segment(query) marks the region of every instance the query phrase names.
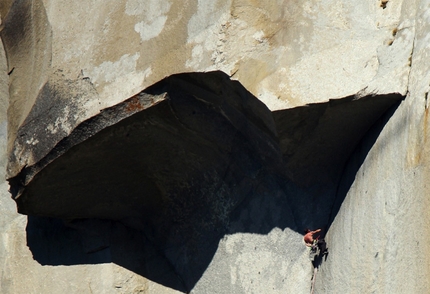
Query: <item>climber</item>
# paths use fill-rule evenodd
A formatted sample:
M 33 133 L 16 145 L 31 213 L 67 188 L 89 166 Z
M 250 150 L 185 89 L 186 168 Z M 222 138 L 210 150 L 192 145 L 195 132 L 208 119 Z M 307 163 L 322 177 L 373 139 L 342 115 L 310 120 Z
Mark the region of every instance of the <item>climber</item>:
M 313 235 L 321 231 L 321 229 L 318 229 L 314 231 L 311 231 L 308 229 L 305 230 L 304 241 L 306 246 L 311 247 L 317 243 L 319 238 L 319 235 L 318 237 L 314 239 Z
M 314 261 L 316 256 L 327 256 L 328 254 L 328 250 L 327 245 L 323 237 L 321 239 L 319 234 L 316 238 L 314 238 L 314 234 L 321 232 L 321 228 L 314 231 L 310 231 L 309 229 L 306 229 L 304 239 L 305 245 L 309 247 L 310 249 L 310 257 L 311 261 Z

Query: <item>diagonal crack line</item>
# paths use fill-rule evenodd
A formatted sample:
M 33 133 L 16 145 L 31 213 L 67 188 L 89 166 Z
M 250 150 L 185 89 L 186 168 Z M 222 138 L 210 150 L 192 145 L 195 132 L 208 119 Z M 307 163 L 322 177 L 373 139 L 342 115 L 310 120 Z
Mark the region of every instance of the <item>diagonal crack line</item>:
M 409 87 L 411 76 L 412 69 L 413 57 L 415 46 L 416 39 L 414 35 L 414 39 L 410 55 L 409 60 L 409 71 L 407 79 L 407 86 L 406 93 L 410 92 L 409 91 Z
M 417 33 L 416 26 L 414 25 L 410 27 L 412 27 L 414 31 L 413 35 L 413 39 L 411 51 L 409 57 L 409 70 L 407 79 L 407 83 L 405 96 L 407 96 L 409 92 L 409 86 L 411 78 L 412 67 L 413 63 L 413 57 L 416 44 L 416 37 Z

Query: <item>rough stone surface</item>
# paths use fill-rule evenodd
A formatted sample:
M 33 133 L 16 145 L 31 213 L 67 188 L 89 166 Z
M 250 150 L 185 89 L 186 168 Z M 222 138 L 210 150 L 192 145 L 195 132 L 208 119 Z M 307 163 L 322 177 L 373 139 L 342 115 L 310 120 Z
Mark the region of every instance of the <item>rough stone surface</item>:
M 2 51 L 0 68 L 0 176 L 15 179 L 10 182 L 21 212 L 33 214 L 27 217 L 16 213 L 16 205 L 10 197 L 7 181 L 0 182 L 0 292 L 5 293 L 190 293 L 309 293 L 313 269 L 301 240 L 304 228 L 326 226 L 329 255 L 318 267 L 314 293 L 425 293 L 429 287 L 429 228 L 427 179 L 429 174 L 428 118 L 429 67 L 428 36 L 428 0 L 400 1 L 272 1 L 265 3 L 250 0 L 188 1 L 116 1 L 81 2 L 38 0 L 7 0 L 0 3 Z M 190 194 L 207 198 L 191 197 L 180 206 L 169 206 L 175 217 L 156 221 L 161 205 L 122 206 L 104 195 L 115 195 L 123 182 L 101 185 L 105 190 L 83 191 L 96 197 L 80 203 L 79 214 L 67 209 L 72 202 L 51 201 L 52 191 L 63 187 L 71 198 L 74 190 L 89 186 L 69 182 L 60 165 L 70 168 L 80 163 L 89 165 L 98 154 L 89 147 L 127 145 L 109 137 L 118 135 L 138 121 L 154 122 L 147 116 L 154 115 L 157 121 L 182 118 L 162 114 L 168 97 L 155 92 L 138 95 L 141 91 L 172 74 L 220 70 L 238 81 L 268 107 L 251 114 L 241 111 L 247 122 L 258 117 L 269 126 L 255 142 L 253 132 L 234 141 L 237 168 L 226 174 L 225 190 L 209 191 L 208 168 L 201 168 Z M 205 155 L 200 149 L 182 148 L 190 137 L 181 136 L 170 150 L 163 145 L 163 156 L 154 155 L 151 172 L 171 180 L 167 171 L 158 170 L 175 150 L 186 150 L 188 159 Z M 192 123 L 204 130 L 215 126 L 203 136 L 213 136 L 221 125 L 211 109 L 211 118 Z M 251 148 L 253 143 L 273 144 L 275 162 Z M 85 135 L 76 135 L 79 128 L 107 115 L 108 119 Z M 113 164 L 107 161 L 99 174 L 122 166 L 131 167 L 120 160 Z M 162 183 L 171 190 L 187 191 L 179 182 Z M 123 116 L 125 108 L 136 104 L 145 106 Z M 217 167 L 231 162 L 222 151 Z M 124 216 L 130 211 L 145 211 L 144 216 Z M 51 191 L 45 181 L 58 175 Z M 212 97 L 185 91 L 195 99 Z M 168 133 L 177 123 L 162 124 Z M 91 151 L 88 161 L 78 149 Z M 177 179 L 183 179 L 189 172 L 182 174 L 176 169 Z M 199 88 L 210 78 L 193 83 Z M 50 205 L 37 207 L 38 199 Z M 226 131 L 224 139 L 229 141 L 233 136 Z M 252 174 L 249 181 L 243 180 L 243 174 Z M 221 196 L 212 202 L 206 196 Z M 229 207 L 224 200 L 238 202 Z M 231 121 L 239 116 L 225 114 Z M 158 103 L 147 103 L 150 96 Z
M 34 1 L 9 1 L 2 5 L 3 29 L 1 33 L 8 59 L 11 88 L 9 130 L 9 149 L 17 158 L 9 162 L 8 177 L 15 176 L 23 165 L 33 165 L 39 159 L 13 148 L 13 138 L 22 138 L 30 147 L 40 142 L 29 133 L 18 135 L 18 128 L 25 122 L 36 100 L 55 90 L 56 101 L 73 100 L 64 111 L 64 117 L 52 120 L 56 135 L 51 139 L 54 145 L 69 133 L 77 124 L 104 109 L 128 98 L 172 73 L 221 70 L 237 79 L 272 110 L 281 109 L 348 96 L 366 88 L 365 93 L 405 93 L 408 73 L 408 60 L 413 44 L 406 36 L 412 28 L 407 17 L 400 23 L 401 2 L 392 2 L 383 10 L 376 1 L 351 2 L 338 5 L 333 1 L 281 1 L 266 3 L 245 0 L 191 1 L 151 1 L 147 7 L 137 0 L 100 2 L 96 1 L 89 4 L 78 4 L 67 1 Z M 397 86 L 389 88 L 387 80 Z M 391 75 L 389 79 L 378 78 L 387 76 L 387 71 Z M 339 65 L 333 67 L 333 57 Z
M 428 276 L 430 272 L 429 249 L 429 238 L 430 218 L 428 210 L 429 206 L 429 188 L 426 180 L 429 176 L 428 109 L 428 96 L 430 77 L 428 40 L 430 32 L 428 13 L 429 1 L 411 1 L 402 7 L 402 22 L 409 23 L 410 31 L 399 40 L 413 39 L 413 52 L 409 61 L 411 65 L 408 81 L 408 96 L 393 114 L 381 121 L 365 139 L 350 160 L 349 168 L 356 177 L 345 176 L 342 185 L 344 190 L 349 189 L 345 199 L 327 234 L 327 242 L 331 245 L 329 258 L 322 266 L 316 281 L 318 293 L 344 293 L 344 288 L 352 292 L 377 293 L 426 293 L 430 286 Z M 393 45 L 397 42 L 397 34 Z
M 98 115 L 82 123 L 36 164 L 24 168 L 17 177 L 9 179 L 12 194 L 20 213 L 37 216 L 27 218 L 27 244 L 38 262 L 50 265 L 114 262 L 163 285 L 186 292 L 194 289 L 198 280 L 214 279 L 211 275 L 202 278 L 211 261 L 222 272 L 229 271 L 224 264 L 234 256 L 245 263 L 231 273 L 232 284 L 223 286 L 223 292 L 258 291 L 252 283 L 270 276 L 270 284 L 261 284 L 261 288 L 270 287 L 275 291 L 291 289 L 293 282 L 288 270 L 277 271 L 277 267 L 302 269 L 306 254 L 299 233 L 306 224 L 325 224 L 332 210 L 333 196 L 343 167 L 353 148 L 374 122 L 392 105 L 402 99 L 401 95 L 368 96 L 357 99 L 353 97 L 277 112 L 274 116 L 265 105 L 222 72 L 172 75 L 121 104 L 104 110 Z M 255 241 L 243 241 L 236 233 L 267 234 L 269 239 L 250 237 Z M 247 260 L 261 258 L 261 264 L 247 273 Z M 44 130 L 34 127 L 34 136 L 43 137 Z M 320 145 L 323 157 L 315 153 L 313 145 Z M 35 154 L 45 145 L 39 144 L 31 151 Z M 217 245 L 225 243 L 226 248 L 218 253 Z M 78 252 L 79 242 L 71 241 L 80 238 L 83 251 Z M 307 207 L 312 198 L 318 208 Z M 63 222 L 39 217 L 59 217 Z M 64 251 L 50 250 L 55 244 Z M 273 260 L 281 261 L 274 267 L 270 265 Z M 325 170 L 325 176 L 317 178 Z M 215 290 L 207 285 L 206 290 Z

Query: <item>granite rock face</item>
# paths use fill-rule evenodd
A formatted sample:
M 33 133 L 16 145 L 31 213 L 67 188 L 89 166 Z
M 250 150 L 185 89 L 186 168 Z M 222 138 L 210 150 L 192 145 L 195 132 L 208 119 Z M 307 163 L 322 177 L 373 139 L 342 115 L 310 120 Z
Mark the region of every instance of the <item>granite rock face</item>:
M 309 293 L 314 270 L 302 241 L 304 228 L 324 227 L 330 254 L 318 266 L 314 293 L 376 292 L 423 293 L 429 288 L 428 242 L 430 225 L 426 180 L 428 172 L 428 47 L 428 1 L 281 1 L 262 3 L 244 0 L 194 1 L 94 1 L 87 3 L 36 0 L 30 1 L 8 0 L 0 3 L 2 49 L 0 63 L 0 176 L 9 180 L 0 182 L 0 265 L 0 293 L 204 293 Z
M 345 199 L 341 205 L 339 213 L 334 219 L 327 236 L 328 243 L 332 244 L 331 255 L 322 266 L 320 273 L 316 280 L 316 288 L 322 293 L 342 293 L 341 289 L 350 289 L 350 292 L 367 292 L 416 293 L 427 292 L 430 286 L 428 276 L 430 269 L 429 257 L 430 216 L 428 212 L 429 202 L 429 188 L 426 182 L 429 171 L 428 113 L 429 69 L 428 57 L 429 53 L 428 42 L 430 27 L 426 12 L 430 3 L 426 1 L 412 1 L 404 4 L 401 11 L 400 26 L 408 25 L 412 30 L 408 35 L 400 38 L 400 43 L 408 39 L 414 39 L 413 51 L 409 60 L 411 64 L 408 80 L 408 94 L 405 100 L 397 109 L 390 119 L 386 118 L 364 139 L 351 158 L 346 169 L 357 171 L 355 177 L 348 176 L 346 171 L 339 190 L 348 190 Z M 396 35 L 393 46 L 398 40 Z
M 44 116 L 49 116 L 50 104 L 55 105 L 63 111 L 61 118 L 53 118 L 51 124 L 45 127 L 52 129 L 49 140 L 52 148 L 81 122 L 97 114 L 100 110 L 114 105 L 138 93 L 147 87 L 174 73 L 221 70 L 237 80 L 272 110 L 283 109 L 352 95 L 364 89 L 365 94 L 406 93 L 409 64 L 408 60 L 413 46 L 410 19 L 400 22 L 401 2 L 393 2 L 384 9 L 373 1 L 335 5 L 330 1 L 282 1 L 264 4 L 247 1 L 218 0 L 214 2 L 191 1 L 186 4 L 176 1 L 154 1 L 144 4 L 136 0 L 73 4 L 68 1 L 34 1 L 6 1 L 0 6 L 3 26 L 1 35 L 7 56 L 10 87 L 9 149 L 16 158 L 8 163 L 8 177 L 16 176 L 22 166 L 35 164 L 44 154 L 37 155 L 14 149 L 13 142 L 21 139 L 32 147 L 39 142 L 29 132 L 23 137 L 19 130 L 31 119 L 30 112 L 40 115 L 40 111 L 34 111 L 35 101 L 45 101 Z M 333 66 L 333 56 L 344 59 L 336 61 L 343 66 Z
M 222 72 L 177 74 L 167 78 L 122 103 L 107 109 L 80 124 L 34 165 L 24 167 L 18 175 L 9 179 L 12 196 L 17 202 L 18 212 L 29 215 L 27 227 L 27 244 L 38 262 L 51 265 L 110 262 L 116 263 L 156 282 L 183 292 L 192 290 L 202 277 L 217 250 L 217 245 L 225 235 L 241 233 L 268 234 L 275 228 L 285 228 L 298 232 L 307 224 L 325 225 L 330 216 L 335 199 L 331 196 L 336 188 L 344 165 L 354 148 L 367 131 L 387 109 L 403 98 L 400 94 L 369 96 L 356 99 L 352 96 L 334 101 L 271 113 L 269 109 L 236 81 L 232 81 Z M 40 142 L 30 150 L 34 154 L 45 153 L 49 129 L 32 125 L 50 124 L 41 119 L 31 121 L 22 129 L 33 130 L 32 136 Z M 281 260 L 291 255 L 289 266 L 303 262 L 293 252 L 303 250 L 304 246 L 296 241 L 295 245 L 283 244 L 284 250 L 279 251 L 272 248 Z M 264 269 L 264 275 L 278 276 L 272 288 L 289 288 L 280 281 L 290 278 L 288 271 L 276 274 L 276 268 Z M 226 288 L 226 292 L 248 291 L 231 288 Z M 264 250 L 274 245 L 265 241 Z M 54 244 L 63 249 L 50 251 Z M 308 206 L 312 200 L 317 208 Z M 134 247 L 131 252 L 127 250 L 128 245 Z M 278 232 L 288 236 L 292 232 Z M 40 217 L 53 217 L 62 221 Z M 322 146 L 318 151 L 312 146 Z M 225 253 L 221 260 L 228 260 Z M 83 251 L 77 250 L 80 243 Z M 210 275 L 202 279 L 214 278 Z

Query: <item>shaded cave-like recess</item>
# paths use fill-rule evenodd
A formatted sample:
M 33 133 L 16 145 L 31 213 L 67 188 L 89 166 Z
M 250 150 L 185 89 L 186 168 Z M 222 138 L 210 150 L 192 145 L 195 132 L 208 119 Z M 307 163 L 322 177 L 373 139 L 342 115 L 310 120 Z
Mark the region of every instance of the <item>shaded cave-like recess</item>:
M 44 249 L 35 241 L 45 228 L 61 232 L 72 238 L 71 228 L 80 230 L 87 253 L 99 252 L 111 247 L 110 257 L 100 255 L 95 259 L 101 262 L 113 261 L 172 288 L 187 292 L 197 282 L 212 258 L 219 240 L 225 233 L 246 232 L 266 234 L 275 227 L 288 227 L 301 233 L 305 226 L 325 226 L 331 214 L 342 172 L 351 153 L 375 122 L 390 108 L 405 97 L 396 94 L 357 97 L 353 96 L 272 112 L 237 81 L 232 81 L 227 74 L 217 71 L 205 73 L 188 73 L 172 75 L 125 101 L 108 109 L 76 126 L 70 134 L 52 147 L 50 142 L 44 143 L 44 138 L 49 138 L 48 129 L 34 126 L 50 122 L 34 120 L 27 122 L 15 144 L 14 149 L 27 150 L 40 158 L 35 165 L 22 167 L 19 173 L 10 177 L 11 192 L 20 213 L 29 215 L 28 242 L 36 260 L 44 264 L 72 264 L 73 260 L 64 261 L 60 256 L 47 258 Z M 126 249 L 111 235 L 118 234 L 124 238 L 141 238 L 143 254 L 132 262 L 113 252 Z M 241 213 L 252 199 L 265 199 L 257 217 L 244 218 Z M 33 147 L 24 144 L 31 128 L 39 131 L 35 136 L 39 143 Z M 76 257 L 76 263 L 95 262 L 88 260 Z M 42 112 L 37 100 L 32 111 Z M 55 120 L 55 113 L 48 113 L 47 119 Z M 20 158 L 11 157 L 14 165 Z M 41 97 L 39 101 L 46 101 L 50 97 Z

